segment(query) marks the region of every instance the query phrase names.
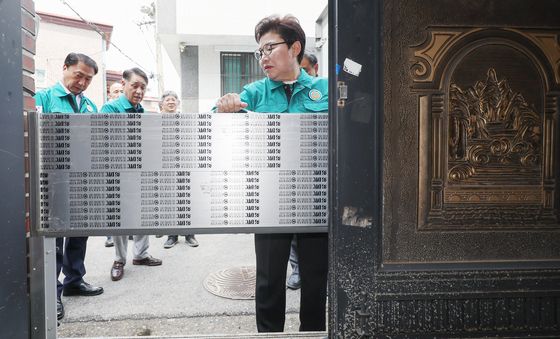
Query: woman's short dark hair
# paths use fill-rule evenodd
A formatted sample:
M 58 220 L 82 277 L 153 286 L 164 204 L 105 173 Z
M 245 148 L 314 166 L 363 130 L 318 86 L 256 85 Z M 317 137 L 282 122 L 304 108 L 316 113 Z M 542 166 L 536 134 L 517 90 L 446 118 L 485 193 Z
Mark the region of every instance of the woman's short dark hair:
M 304 32 L 297 18 L 291 15 L 287 15 L 283 17 L 277 15 L 274 15 L 263 18 L 255 27 L 255 39 L 258 43 L 262 36 L 270 32 L 279 34 L 287 43 L 288 47 L 292 46 L 294 42 L 299 41 L 301 45 L 301 50 L 297 57 L 298 64 L 299 62 L 300 64 L 304 54 L 306 37 Z
M 67 67 L 71 66 L 76 65 L 80 62 L 81 62 L 90 67 L 94 69 L 94 74 L 98 74 L 98 67 L 95 61 L 90 57 L 84 54 L 71 52 L 67 55 L 63 64 Z
M 141 68 L 135 67 L 134 68 L 128 69 L 123 72 L 123 79 L 130 81 L 132 74 L 137 74 L 135 75 L 142 77 L 145 81 L 147 85 L 148 83 L 148 78 L 145 72 L 140 69 Z

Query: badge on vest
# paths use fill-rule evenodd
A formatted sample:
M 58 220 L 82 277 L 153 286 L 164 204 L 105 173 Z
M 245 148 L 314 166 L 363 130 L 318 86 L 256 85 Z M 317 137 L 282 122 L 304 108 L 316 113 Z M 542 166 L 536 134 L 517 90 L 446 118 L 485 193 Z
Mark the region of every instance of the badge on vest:
M 323 95 L 322 94 L 319 90 L 315 89 L 312 89 L 309 93 L 309 98 L 314 101 L 317 101 L 321 99 Z
M 86 108 L 88 112 L 93 112 L 93 107 L 92 106 L 88 104 L 86 107 Z

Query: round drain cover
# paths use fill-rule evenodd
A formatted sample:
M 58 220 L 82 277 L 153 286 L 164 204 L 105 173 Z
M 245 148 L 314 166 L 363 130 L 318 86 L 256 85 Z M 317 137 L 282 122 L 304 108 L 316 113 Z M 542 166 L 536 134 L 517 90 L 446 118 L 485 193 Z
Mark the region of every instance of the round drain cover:
M 244 266 L 238 267 L 230 268 L 211 273 L 203 282 L 204 287 L 211 293 L 221 297 L 240 300 L 245 299 L 247 300 L 254 299 L 255 295 L 256 275 L 256 270 L 254 266 Z

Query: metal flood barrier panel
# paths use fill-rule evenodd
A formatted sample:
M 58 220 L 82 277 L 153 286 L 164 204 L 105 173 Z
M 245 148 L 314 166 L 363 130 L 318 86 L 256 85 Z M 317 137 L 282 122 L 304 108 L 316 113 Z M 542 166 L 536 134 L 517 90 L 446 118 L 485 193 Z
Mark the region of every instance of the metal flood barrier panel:
M 146 114 L 34 114 L 30 116 L 31 167 L 32 215 L 37 235 L 54 236 L 141 234 L 301 232 L 322 232 L 327 230 L 328 220 L 328 114 L 202 113 Z

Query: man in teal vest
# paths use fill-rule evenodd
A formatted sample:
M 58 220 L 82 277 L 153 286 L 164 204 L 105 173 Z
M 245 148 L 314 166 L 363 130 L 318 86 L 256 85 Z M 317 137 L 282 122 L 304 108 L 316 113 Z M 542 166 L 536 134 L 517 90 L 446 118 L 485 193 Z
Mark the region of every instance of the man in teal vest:
M 38 113 L 97 113 L 97 106 L 88 98 L 83 93 L 88 87 L 92 80 L 93 76 L 97 74 L 98 68 L 94 60 L 84 54 L 70 53 L 65 60 L 63 68 L 63 79 L 52 86 L 36 93 L 34 97 L 36 102 L 36 108 Z
M 85 97 L 83 93 L 88 87 L 93 77 L 98 73 L 97 63 L 87 55 L 76 53 L 69 53 L 64 62 L 62 80 L 50 87 L 36 93 L 34 97 L 36 102 L 36 109 L 38 113 L 97 113 L 97 107 L 89 98 Z M 86 251 L 87 237 L 71 237 L 65 239 L 60 237 L 56 239 L 57 280 L 61 270 L 65 276 L 63 284 L 57 281 L 57 318 L 61 320 L 64 316 L 64 309 L 61 299 L 62 292 L 66 296 L 76 295 L 93 296 L 103 293 L 103 288 L 90 285 L 82 279 L 86 272 L 84 262 Z
M 148 83 L 148 77 L 140 68 L 131 68 L 123 72 L 123 79 L 121 80 L 123 87 L 123 92 L 119 97 L 104 104 L 101 109 L 101 113 L 143 113 L 144 109 L 140 103 L 143 99 Z
M 289 261 L 292 267 L 292 273 L 288 279 L 286 285 L 289 289 L 298 290 L 301 286 L 301 281 L 299 275 L 299 268 L 297 252 L 297 236 L 292 239 Z M 300 67 L 309 75 L 313 77 L 318 77 L 318 62 L 317 58 L 314 54 L 310 53 L 305 53 L 300 63 Z
M 108 102 L 102 106 L 101 113 L 143 113 L 144 109 L 140 103 L 145 93 L 148 82 L 148 77 L 140 68 L 131 68 L 123 72 L 123 77 L 122 81 L 123 87 L 123 93 L 116 99 Z M 133 265 L 157 266 L 162 264 L 162 260 L 155 258 L 148 254 L 149 242 L 149 235 L 135 235 L 133 238 L 134 242 L 133 251 Z M 114 236 L 114 241 L 116 257 L 111 269 L 111 280 L 116 281 L 122 279 L 124 272 L 124 265 L 126 264 L 128 240 L 128 236 Z

